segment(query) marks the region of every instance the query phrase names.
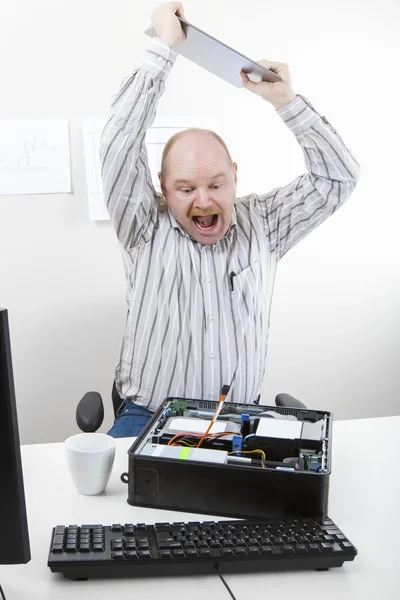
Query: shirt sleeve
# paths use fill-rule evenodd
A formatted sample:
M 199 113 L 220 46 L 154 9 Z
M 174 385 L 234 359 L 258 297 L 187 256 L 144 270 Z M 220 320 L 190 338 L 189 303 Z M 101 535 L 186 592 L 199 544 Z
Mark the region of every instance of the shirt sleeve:
M 280 258 L 341 206 L 352 193 L 360 176 L 360 165 L 337 132 L 324 116 L 320 115 L 305 97 L 298 95 L 289 104 L 276 111 L 295 136 L 303 151 L 307 173 L 301 175 L 285 186 L 276 188 L 266 194 L 257 196 L 258 206 L 270 244 L 271 251 L 277 253 Z
M 111 115 L 101 135 L 100 152 L 104 198 L 110 217 L 120 242 L 128 250 L 149 240 L 157 223 L 158 213 L 158 195 L 152 183 L 145 142 L 146 132 L 154 121 L 157 103 L 165 90 L 165 82 L 178 55 L 179 54 L 164 41 L 156 37 L 151 40 L 139 66 L 130 78 L 123 82 L 119 90 L 111 100 Z

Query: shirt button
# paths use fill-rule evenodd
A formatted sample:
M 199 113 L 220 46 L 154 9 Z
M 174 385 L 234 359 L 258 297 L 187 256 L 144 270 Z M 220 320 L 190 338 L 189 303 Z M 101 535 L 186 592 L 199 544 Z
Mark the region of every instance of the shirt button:
M 165 59 L 161 56 L 159 56 L 158 59 L 159 62 L 163 62 L 164 60 Z
M 213 391 L 212 393 L 211 391 L 209 394 L 210 397 L 213 397 L 214 395 Z
M 212 315 L 208 315 L 208 320 L 211 321 L 213 320 L 213 316 Z
M 215 356 L 215 354 L 214 353 L 210 353 L 209 355 L 212 360 Z
M 209 283 L 211 280 L 211 278 L 210 277 L 206 277 L 205 280 L 205 281 Z

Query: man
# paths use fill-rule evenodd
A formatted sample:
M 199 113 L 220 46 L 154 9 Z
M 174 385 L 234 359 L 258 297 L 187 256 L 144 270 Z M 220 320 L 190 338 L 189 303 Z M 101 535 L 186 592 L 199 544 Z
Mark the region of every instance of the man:
M 227 401 L 257 402 L 261 390 L 265 366 L 273 285 L 278 262 L 283 255 L 329 216 L 352 194 L 359 176 L 359 164 L 333 127 L 304 98 L 293 91 L 287 64 L 260 61 L 283 79 L 278 83 L 252 82 L 241 72 L 243 86 L 272 104 L 304 150 L 307 172 L 285 186 L 262 195 L 252 194 L 236 200 L 237 168 L 224 143 L 216 134 L 203 130 L 188 130 L 171 139 L 164 149 L 160 179 L 162 195 L 155 192 L 149 171 L 144 136 L 154 121 L 157 103 L 164 91 L 166 81 L 184 37 L 177 15 L 184 18 L 182 4 L 171 2 L 158 6 L 152 14 L 152 22 L 157 34 L 151 41 L 140 66 L 114 97 L 111 117 L 102 134 L 101 157 L 105 197 L 109 213 L 121 244 L 127 281 L 128 316 L 115 378 L 122 404 L 116 420 L 109 434 L 118 437 L 137 435 L 163 400 L 169 396 L 218 400 L 222 385 L 231 385 Z

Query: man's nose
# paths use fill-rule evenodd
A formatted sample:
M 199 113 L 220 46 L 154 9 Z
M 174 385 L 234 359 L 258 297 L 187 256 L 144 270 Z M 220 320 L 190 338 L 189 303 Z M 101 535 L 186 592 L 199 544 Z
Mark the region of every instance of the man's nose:
M 195 207 L 199 208 L 204 209 L 210 208 L 212 205 L 212 201 L 210 197 L 209 191 L 205 189 L 198 189 L 194 203 Z

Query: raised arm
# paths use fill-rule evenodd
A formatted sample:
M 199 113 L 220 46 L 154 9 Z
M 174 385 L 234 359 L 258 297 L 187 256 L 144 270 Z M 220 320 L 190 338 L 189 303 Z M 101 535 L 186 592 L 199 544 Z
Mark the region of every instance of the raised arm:
M 105 202 L 119 240 L 128 250 L 149 240 L 157 220 L 158 198 L 151 179 L 145 143 L 145 136 L 155 117 L 157 103 L 165 90 L 165 81 L 177 57 L 177 50 L 184 36 L 179 21 L 175 14 L 183 15 L 182 5 L 176 1 L 157 6 L 151 17 L 157 36 L 151 40 L 140 65 L 112 99 L 111 115 L 102 133 L 100 147 L 100 154 Z
M 282 78 L 282 82 L 276 83 L 255 82 L 246 81 L 243 73 L 242 78 L 246 87 L 270 102 L 276 109 L 278 114 L 293 133 L 303 150 L 307 172 L 301 175 L 285 186 L 274 189 L 267 194 L 259 195 L 257 207 L 263 218 L 271 250 L 280 258 L 292 247 L 337 210 L 352 193 L 360 176 L 360 165 L 337 132 L 323 115 L 322 117 L 304 96 L 296 95 L 291 87 L 289 71 L 286 64 L 260 61 L 264 65 L 276 71 Z

